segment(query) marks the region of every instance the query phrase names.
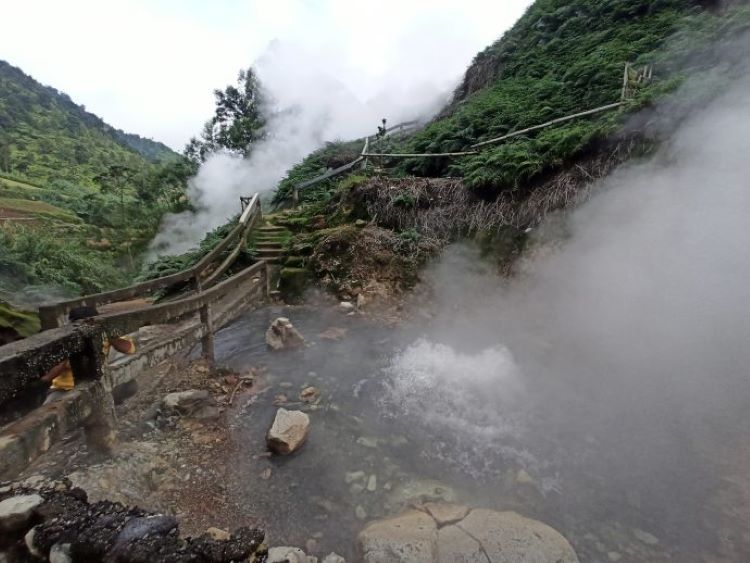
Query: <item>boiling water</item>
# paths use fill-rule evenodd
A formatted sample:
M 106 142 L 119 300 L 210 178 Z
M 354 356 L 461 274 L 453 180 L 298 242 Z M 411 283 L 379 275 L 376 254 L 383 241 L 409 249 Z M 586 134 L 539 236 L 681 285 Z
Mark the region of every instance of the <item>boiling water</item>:
M 441 500 L 520 512 L 554 526 L 571 541 L 583 561 L 605 561 L 620 555 L 627 561 L 650 561 L 671 558 L 682 561 L 745 557 L 741 518 L 747 508 L 742 451 L 747 417 L 744 410 L 692 416 L 666 393 L 655 393 L 652 401 L 617 402 L 611 398 L 624 390 L 579 381 L 564 373 L 543 373 L 522 355 L 519 359 L 492 334 L 460 350 L 433 337 L 425 325 L 391 329 L 331 310 L 274 307 L 253 312 L 219 333 L 216 345 L 219 362 L 239 370 L 265 366 L 267 391 L 237 399 L 230 419 L 236 448 L 230 488 L 240 522 L 256 519 L 266 527 L 270 544 L 305 546 L 316 556 L 333 551 L 352 558 L 356 534 L 368 520 L 396 513 L 414 501 Z M 286 408 L 307 410 L 312 421 L 308 443 L 289 457 L 267 457 L 264 438 L 276 410 L 274 396 L 287 395 Z M 310 344 L 303 350 L 276 353 L 267 351 L 263 333 L 277 316 L 288 316 Z M 312 406 L 297 402 L 300 391 L 311 384 L 322 392 L 319 404 Z M 330 327 L 346 328 L 348 334 L 337 342 L 317 336 Z

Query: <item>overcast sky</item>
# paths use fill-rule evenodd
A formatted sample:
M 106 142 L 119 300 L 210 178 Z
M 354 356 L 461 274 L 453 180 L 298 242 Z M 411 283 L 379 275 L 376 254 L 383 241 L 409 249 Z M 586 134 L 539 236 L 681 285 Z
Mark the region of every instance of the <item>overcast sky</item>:
M 531 0 L 257 0 L 27 0 L 3 6 L 3 29 L 0 35 L 0 56 L 41 82 L 64 92 L 115 127 L 159 140 L 180 151 L 189 137 L 197 133 L 213 110 L 213 89 L 233 82 L 239 69 L 249 66 L 275 38 L 321 64 L 363 102 L 382 94 L 389 84 L 419 85 L 428 81 L 441 88 L 460 75 L 476 53 L 497 38 L 523 13 Z

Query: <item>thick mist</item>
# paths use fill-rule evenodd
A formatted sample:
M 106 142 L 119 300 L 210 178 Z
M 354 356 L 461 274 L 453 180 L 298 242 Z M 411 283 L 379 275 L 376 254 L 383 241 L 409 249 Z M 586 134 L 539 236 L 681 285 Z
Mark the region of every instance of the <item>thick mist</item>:
M 568 235 L 562 242 L 536 241 L 519 277 L 502 284 L 471 247 L 453 246 L 427 276 L 436 298 L 437 313 L 430 329 L 396 355 L 387 371 L 392 379 L 388 409 L 426 422 L 435 434 L 457 441 L 467 457 L 453 456 L 469 473 L 486 466 L 483 462 L 515 444 L 515 461 L 553 489 L 567 485 L 557 480 L 557 472 L 572 468 L 582 479 L 606 475 L 607 488 L 635 491 L 653 503 L 653 518 L 688 518 L 688 514 L 668 514 L 675 494 L 695 499 L 708 481 L 698 477 L 711 462 L 703 441 L 710 432 L 719 443 L 742 439 L 736 430 L 749 402 L 750 328 L 750 136 L 750 80 L 744 79 L 704 110 L 689 120 L 652 160 L 621 169 L 595 188 L 591 200 L 564 218 Z M 426 445 L 426 455 L 442 455 L 439 441 Z M 496 472 L 503 468 L 487 463 Z
M 327 142 L 359 138 L 376 133 L 383 117 L 391 124 L 430 117 L 444 106 L 474 53 L 501 33 L 526 6 L 526 0 L 516 0 L 504 8 L 493 8 L 502 18 L 495 24 L 499 27 L 489 35 L 490 25 L 471 21 L 471 15 L 448 3 L 426 10 L 416 6 L 400 7 L 395 4 L 364 9 L 363 16 L 371 12 L 372 23 L 381 27 L 357 33 L 363 22 L 351 22 L 350 6 L 346 6 L 347 16 L 335 21 L 320 20 L 310 6 L 309 25 L 270 43 L 253 64 L 270 105 L 267 139 L 256 146 L 248 160 L 222 153 L 210 157 L 189 185 L 188 198 L 198 211 L 167 216 L 151 247 L 152 257 L 183 252 L 195 246 L 206 233 L 239 212 L 239 197 L 272 191 L 290 168 Z

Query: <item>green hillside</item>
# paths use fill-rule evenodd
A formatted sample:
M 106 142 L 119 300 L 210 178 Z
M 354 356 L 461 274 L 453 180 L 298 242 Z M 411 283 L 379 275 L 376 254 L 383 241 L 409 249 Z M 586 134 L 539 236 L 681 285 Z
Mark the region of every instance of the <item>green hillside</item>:
M 162 144 L 114 128 L 72 101 L 67 95 L 40 83 L 4 61 L 0 61 L 0 294 L 12 301 L 36 301 L 39 294 L 54 293 L 78 294 L 98 291 L 127 283 L 139 270 L 141 253 L 151 240 L 164 213 L 185 209 L 184 191 L 187 180 L 195 171 L 194 165 Z
M 135 167 L 143 166 L 145 162 L 178 157 L 175 153 L 162 144 L 115 129 L 71 100 L 67 95 L 40 83 L 4 61 L 0 61 L 0 173 L 19 175 L 37 181 L 65 180 L 78 183 L 91 184 L 97 176 L 113 163 Z
M 395 176 L 462 177 L 466 186 L 482 197 L 492 199 L 500 193 L 530 188 L 605 144 L 607 140 L 616 136 L 631 114 L 677 88 L 689 76 L 697 81 L 711 73 L 711 80 L 704 80 L 704 90 L 695 96 L 709 96 L 722 89 L 721 72 L 741 59 L 744 53 L 718 48 L 747 31 L 750 24 L 750 6 L 740 1 L 672 0 L 537 0 L 506 34 L 475 57 L 450 104 L 427 127 L 401 143 L 390 143 L 389 152 L 434 153 L 466 151 L 473 144 L 578 112 L 619 101 L 625 63 L 655 65 L 655 82 L 641 89 L 625 112 L 607 113 L 557 126 L 493 146 L 475 156 L 456 158 L 418 158 L 377 162 Z M 314 177 L 327 167 L 320 159 L 336 160 L 336 146 L 343 157 L 350 150 L 345 144 L 327 147 L 291 170 L 276 195 L 277 202 L 289 197 L 291 184 Z M 327 190 L 318 188 L 302 194 L 303 200 L 316 201 L 336 184 L 330 182 Z

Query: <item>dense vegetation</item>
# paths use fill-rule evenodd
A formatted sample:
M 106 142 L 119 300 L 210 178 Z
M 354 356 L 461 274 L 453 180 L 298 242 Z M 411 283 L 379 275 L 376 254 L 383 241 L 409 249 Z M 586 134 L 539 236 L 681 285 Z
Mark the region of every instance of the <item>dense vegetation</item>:
M 67 95 L 41 84 L 6 62 L 0 61 L 0 292 L 22 299 L 21 289 L 33 300 L 46 292 L 87 293 L 126 283 L 139 270 L 139 254 L 152 237 L 164 212 L 185 208 L 184 191 L 187 179 L 196 170 L 194 165 L 162 144 L 115 129 L 73 102 Z
M 750 26 L 750 9 L 745 2 L 727 3 L 686 0 L 537 0 L 511 30 L 475 58 L 449 107 L 426 127 L 393 150 L 419 153 L 464 151 L 474 143 L 619 100 L 625 63 L 655 64 L 657 81 L 639 92 L 629 109 L 636 110 L 679 86 L 687 75 L 695 78 L 705 68 L 716 68 L 718 59 L 732 55 L 726 52 L 711 58 L 708 46 L 741 33 Z M 628 116 L 618 111 L 564 124 L 490 147 L 479 155 L 464 157 L 397 160 L 386 162 L 392 174 L 434 177 L 462 177 L 466 185 L 485 198 L 493 198 L 502 192 L 530 186 L 588 153 L 621 129 Z M 277 200 L 287 199 L 290 182 L 305 181 L 320 172 L 321 157 L 336 158 L 331 147 L 314 154 L 290 171 L 277 192 Z M 704 96 L 721 89 L 721 80 L 706 81 Z M 302 196 L 312 200 L 325 194 L 310 192 Z

